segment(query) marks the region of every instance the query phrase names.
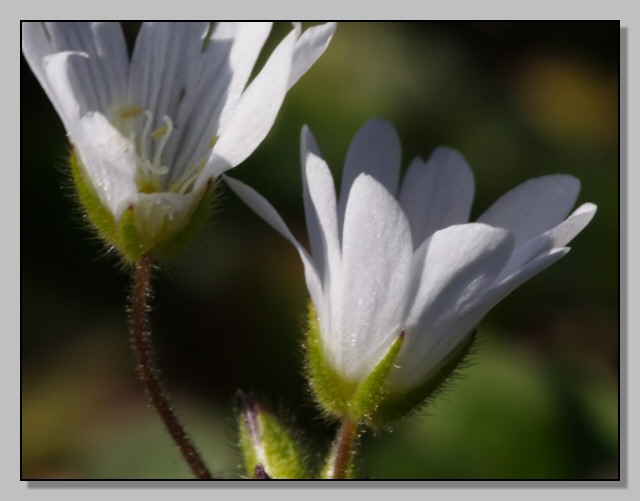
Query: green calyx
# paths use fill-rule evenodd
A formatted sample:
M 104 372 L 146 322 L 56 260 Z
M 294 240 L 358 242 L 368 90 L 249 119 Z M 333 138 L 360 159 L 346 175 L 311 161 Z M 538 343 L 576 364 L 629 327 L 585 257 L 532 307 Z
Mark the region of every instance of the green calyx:
M 308 330 L 306 344 L 306 366 L 308 378 L 314 395 L 318 403 L 326 414 L 342 419 L 348 419 L 356 423 L 363 423 L 371 425 L 375 422 L 377 411 L 389 394 L 389 386 L 388 376 L 398 355 L 404 339 L 404 332 L 399 335 L 369 375 L 362 381 L 349 381 L 344 378 L 331 366 L 324 353 L 314 308 L 310 303 L 308 317 Z
M 101 238 L 110 246 L 116 249 L 124 260 L 129 263 L 137 262 L 143 255 L 147 254 L 158 259 L 168 259 L 173 257 L 189 243 L 190 243 L 206 221 L 213 199 L 214 188 L 210 186 L 205 189 L 198 203 L 194 205 L 185 224 L 177 228 L 166 225 L 160 225 L 160 230 L 150 235 L 142 231 L 145 221 L 139 221 L 140 216 L 133 205 L 127 208 L 118 222 L 107 207 L 101 201 L 92 185 L 86 178 L 82 164 L 76 153 L 72 151 L 70 158 L 70 167 L 77 195 L 86 217 Z
M 444 389 L 460 367 L 465 365 L 465 360 L 474 343 L 476 331 L 474 330 L 434 369 L 424 378 L 422 382 L 405 392 L 390 392 L 378 408 L 376 414 L 369 424 L 374 428 L 381 428 L 413 411 L 418 410 L 433 400 Z
M 215 186 L 211 186 L 206 188 L 200 200 L 195 206 L 189 218 L 188 223 L 176 232 L 159 241 L 153 248 L 152 254 L 161 259 L 169 259 L 174 257 L 190 243 L 192 242 L 207 220 L 213 203 Z
M 297 479 L 312 478 L 312 473 L 306 462 L 307 455 L 296 439 L 293 432 L 281 423 L 272 413 L 267 410 L 252 397 L 240 392 L 237 397 L 238 405 L 238 422 L 240 449 L 242 453 L 246 475 L 250 478 L 259 478 L 255 472 L 263 472 L 269 479 Z
M 385 426 L 423 405 L 436 396 L 464 360 L 470 349 L 475 338 L 475 331 L 468 336 L 433 370 L 417 385 L 407 390 L 398 390 L 391 387 L 389 375 L 394 366 L 404 340 L 404 331 L 397 337 L 369 375 L 362 381 L 348 381 L 331 366 L 324 352 L 314 308 L 310 303 L 308 317 L 308 330 L 306 342 L 306 372 L 314 396 L 321 409 L 328 415 L 341 419 L 348 419 L 357 423 L 363 423 L 375 430 Z

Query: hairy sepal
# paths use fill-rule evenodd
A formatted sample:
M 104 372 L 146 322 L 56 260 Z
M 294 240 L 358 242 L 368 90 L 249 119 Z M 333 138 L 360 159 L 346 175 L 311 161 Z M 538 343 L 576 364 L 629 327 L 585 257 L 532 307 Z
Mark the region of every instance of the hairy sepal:
M 340 419 L 348 419 L 357 423 L 362 423 L 372 426 L 376 421 L 378 410 L 390 393 L 389 374 L 393 368 L 404 339 L 404 333 L 401 332 L 368 376 L 363 381 L 350 381 L 343 377 L 333 368 L 324 352 L 315 310 L 310 303 L 308 317 L 308 327 L 306 343 L 306 371 L 312 392 L 318 404 L 325 414 Z
M 339 419 L 349 419 L 358 423 L 363 423 L 375 431 L 386 427 L 395 421 L 427 404 L 439 394 L 464 363 L 475 340 L 475 330 L 469 333 L 449 355 L 417 385 L 404 391 L 393 389 L 388 378 L 392 370 L 402 370 L 394 366 L 404 340 L 404 330 L 399 335 L 369 375 L 361 382 L 350 381 L 341 376 L 332 366 L 324 352 L 315 310 L 310 303 L 308 311 L 308 328 L 305 346 L 306 352 L 306 373 L 314 398 L 325 415 Z
M 211 209 L 216 183 L 212 182 L 206 187 L 199 200 L 194 206 L 185 224 L 176 230 L 172 231 L 163 230 L 150 237 L 141 233 L 140 226 L 134 205 L 129 206 L 117 222 L 113 214 L 101 201 L 92 185 L 86 178 L 83 167 L 76 153 L 72 151 L 70 158 L 70 167 L 77 195 L 86 217 L 100 238 L 110 247 L 116 249 L 123 260 L 128 263 L 133 263 L 139 260 L 143 255 L 148 254 L 157 259 L 164 260 L 173 258 L 187 245 L 194 239 L 206 221 Z
M 368 423 L 372 428 L 377 429 L 387 426 L 393 422 L 425 406 L 435 398 L 446 388 L 448 383 L 456 376 L 458 369 L 466 365 L 467 358 L 476 338 L 476 330 L 467 335 L 454 350 L 433 370 L 418 384 L 407 391 L 401 392 L 396 391 L 388 393 L 386 397 Z
M 271 412 L 251 396 L 239 392 L 237 398 L 239 439 L 240 449 L 242 453 L 245 472 L 249 478 L 253 478 L 256 471 L 262 470 L 270 479 L 297 479 L 314 478 L 311 469 L 307 463 L 308 454 L 296 438 L 296 434 L 286 426 Z

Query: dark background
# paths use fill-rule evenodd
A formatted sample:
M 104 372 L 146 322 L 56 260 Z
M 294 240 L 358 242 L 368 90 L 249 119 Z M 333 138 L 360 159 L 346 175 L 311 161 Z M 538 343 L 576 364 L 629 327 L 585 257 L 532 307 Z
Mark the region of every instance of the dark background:
M 529 178 L 552 173 L 570 173 L 583 181 L 578 203 L 589 201 L 599 205 L 594 221 L 572 242 L 569 255 L 525 284 L 495 308 L 479 326 L 480 342 L 472 365 L 428 411 L 399 422 L 392 433 L 364 437 L 361 469 L 370 478 L 476 478 L 567 479 L 618 478 L 619 286 L 619 170 L 618 166 L 619 26 L 617 22 L 436 22 L 428 23 L 341 23 L 326 53 L 289 93 L 272 131 L 256 153 L 231 173 L 262 192 L 277 208 L 296 236 L 305 241 L 298 154 L 300 126 L 308 123 L 338 180 L 349 143 L 361 124 L 376 116 L 395 123 L 403 144 L 404 166 L 415 156 L 427 157 L 441 143 L 462 151 L 477 177 L 473 219 L 506 191 Z M 129 274 L 86 228 L 73 197 L 66 165 L 67 138 L 54 111 L 23 59 L 21 73 L 21 252 L 22 478 L 188 478 L 188 472 L 146 402 L 130 348 L 125 311 Z M 302 378 L 300 345 L 307 297 L 300 260 L 291 246 L 222 187 L 215 215 L 194 246 L 156 277 L 153 319 L 159 364 L 178 411 L 216 474 L 230 478 L 239 475 L 232 401 L 237 388 L 255 393 L 294 424 L 314 450 L 325 450 L 335 425 L 318 417 Z M 290 28 L 285 23 L 276 25 L 261 61 Z M 128 34 L 133 38 L 138 25 L 127 22 Z

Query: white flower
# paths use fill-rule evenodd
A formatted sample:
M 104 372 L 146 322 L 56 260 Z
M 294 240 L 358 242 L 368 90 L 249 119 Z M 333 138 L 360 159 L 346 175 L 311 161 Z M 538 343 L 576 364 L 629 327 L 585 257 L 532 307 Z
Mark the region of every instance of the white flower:
M 87 182 L 117 224 L 127 209 L 134 208 L 140 240 L 152 243 L 157 238 L 175 233 L 185 225 L 210 181 L 247 158 L 267 135 L 288 90 L 310 67 L 325 50 L 335 30 L 335 24 L 331 23 L 310 28 L 302 34 L 299 23 L 279 44 L 256 77 L 247 85 L 251 72 L 271 29 L 271 22 L 220 22 L 214 27 L 208 22 L 143 23 L 130 58 L 120 24 L 111 22 L 28 22 L 22 24 L 22 50 L 31 67 L 60 116 L 78 156 Z
M 308 289 L 317 313 L 322 344 L 328 363 L 346 382 L 363 382 L 403 332 L 402 346 L 389 375 L 390 389 L 401 394 L 424 382 L 470 335 L 484 315 L 497 303 L 526 280 L 564 256 L 570 250 L 565 246 L 591 221 L 597 206 L 586 202 L 567 217 L 579 194 L 580 182 L 569 175 L 551 175 L 529 180 L 512 190 L 491 206 L 475 223 L 468 223 L 474 192 L 473 174 L 463 156 L 454 150 L 440 146 L 426 162 L 418 158 L 412 161 L 399 187 L 401 147 L 393 125 L 381 120 L 373 120 L 362 127 L 351 144 L 344 168 L 340 197 L 336 199 L 333 179 L 309 130 L 303 128 L 301 149 L 305 211 L 311 251 L 311 256 L 296 240 L 271 205 L 247 185 L 225 177 L 230 187 L 255 211 L 295 245 L 303 261 Z

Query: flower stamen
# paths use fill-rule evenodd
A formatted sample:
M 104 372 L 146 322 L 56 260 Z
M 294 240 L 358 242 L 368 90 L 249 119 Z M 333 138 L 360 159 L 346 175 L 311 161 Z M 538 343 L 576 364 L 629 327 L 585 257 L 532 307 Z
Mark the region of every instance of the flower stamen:
M 150 156 L 150 152 L 147 148 L 147 138 L 150 134 L 153 120 L 153 115 L 151 111 L 147 110 L 144 111 L 145 121 L 140 141 L 140 146 L 139 157 L 142 159 L 146 159 Z
M 195 182 L 198 176 L 204 167 L 205 163 L 204 159 L 194 165 L 188 166 L 177 180 L 173 182 L 169 188 L 169 190 L 178 194 L 185 194 L 193 183 Z
M 153 165 L 157 167 L 161 167 L 161 155 L 168 140 L 173 130 L 173 124 L 170 118 L 166 114 L 162 118 L 164 124 L 157 129 L 152 132 L 151 135 L 153 139 L 160 142 L 156 149 L 155 155 L 154 156 Z M 168 167 L 164 167 L 168 170 L 165 173 L 169 171 Z
M 167 189 L 167 191 L 179 194 L 186 194 L 193 185 L 206 163 L 204 158 L 198 162 L 187 165 L 179 176 L 168 187 L 164 184 L 168 181 L 162 178 L 170 173 L 170 168 L 162 163 L 162 155 L 166 146 L 175 127 L 171 118 L 167 114 L 162 117 L 162 124 L 153 130 L 154 116 L 152 110 L 144 110 L 139 104 L 121 108 L 119 112 L 120 117 L 126 119 L 135 119 L 144 114 L 144 120 L 141 133 L 137 134 L 133 130 L 128 136 L 130 141 L 137 145 L 137 180 L 140 191 L 146 193 L 152 193 Z M 212 135 L 208 143 L 209 148 L 213 149 L 219 138 L 218 136 Z M 155 149 L 151 140 L 156 142 Z
M 132 106 L 122 110 L 120 115 L 127 118 L 135 118 L 144 112 L 144 124 L 140 138 L 137 152 L 138 162 L 138 170 L 137 174 L 139 190 L 145 193 L 150 193 L 160 191 L 162 186 L 161 177 L 166 176 L 169 172 L 169 167 L 162 164 L 162 153 L 174 128 L 172 120 L 166 115 L 162 117 L 163 124 L 154 130 L 152 130 L 153 122 L 153 113 L 149 110 L 144 110 L 139 106 Z M 152 146 L 149 142 L 149 137 L 158 143 L 152 158 L 151 160 Z M 130 140 L 135 143 L 136 135 L 133 131 L 129 136 Z
M 127 119 L 132 118 L 136 118 L 145 111 L 140 105 L 133 105 L 131 106 L 125 107 L 121 109 L 119 114 L 121 118 Z

